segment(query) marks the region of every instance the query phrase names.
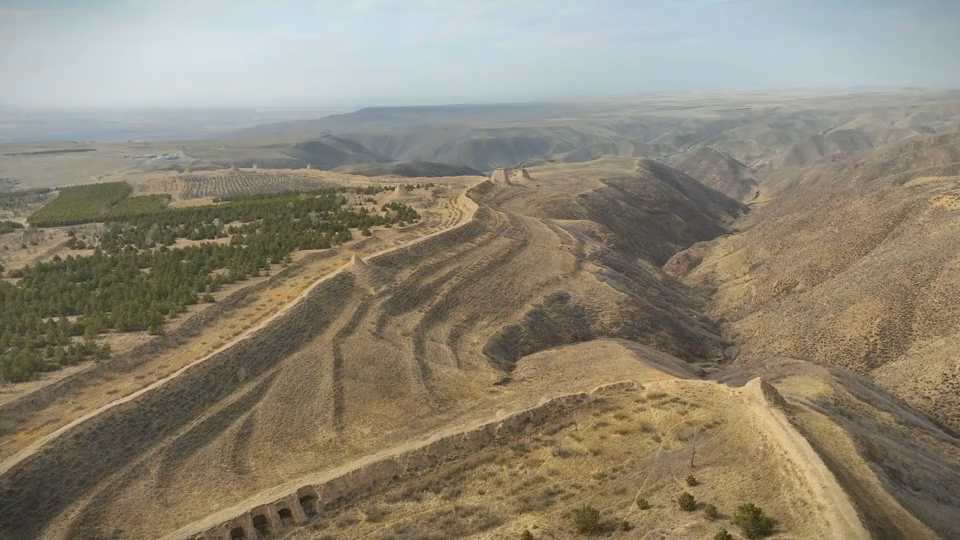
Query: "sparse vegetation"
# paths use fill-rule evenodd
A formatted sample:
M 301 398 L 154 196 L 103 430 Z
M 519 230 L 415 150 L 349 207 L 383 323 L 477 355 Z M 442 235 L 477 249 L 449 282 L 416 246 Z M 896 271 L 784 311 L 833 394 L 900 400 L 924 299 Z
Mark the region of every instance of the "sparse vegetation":
M 618 522 L 618 528 L 620 531 L 627 532 L 632 530 L 633 526 L 627 520 L 623 519 L 619 519 Z
M 711 520 L 717 520 L 720 516 L 719 511 L 714 504 L 706 504 L 703 508 L 705 514 L 707 518 Z
M 685 492 L 680 495 L 678 502 L 681 510 L 689 512 L 696 510 L 697 504 L 695 497 L 691 493 Z
M 699 483 L 697 479 L 692 475 L 691 475 L 686 478 L 686 484 L 690 487 L 694 487 L 698 485 L 699 485 Z
M 714 540 L 734 540 L 733 536 L 725 529 L 721 529 L 714 535 Z
M 648 499 L 642 498 L 638 498 L 636 501 L 636 506 L 641 510 L 646 510 L 650 508 L 651 508 L 651 506 L 647 500 Z
M 4 220 L 0 220 L 0 234 L 4 234 L 12 232 L 18 229 L 22 229 L 23 227 L 21 223 L 10 221 Z
M 750 539 L 761 538 L 772 534 L 775 523 L 773 519 L 765 515 L 762 509 L 751 503 L 747 503 L 739 506 L 736 511 L 732 520 L 734 524 L 741 528 L 744 534 Z
M 525 530 L 521 533 L 520 538 L 522 540 L 534 540 L 534 536 L 529 530 Z
M 579 533 L 586 534 L 591 534 L 599 530 L 600 524 L 600 512 L 595 508 L 588 506 L 575 510 L 573 515 L 575 527 Z
M 37 189 L 21 190 L 9 192 L 0 191 L 0 210 L 17 211 L 21 211 L 45 200 L 50 190 L 45 188 Z

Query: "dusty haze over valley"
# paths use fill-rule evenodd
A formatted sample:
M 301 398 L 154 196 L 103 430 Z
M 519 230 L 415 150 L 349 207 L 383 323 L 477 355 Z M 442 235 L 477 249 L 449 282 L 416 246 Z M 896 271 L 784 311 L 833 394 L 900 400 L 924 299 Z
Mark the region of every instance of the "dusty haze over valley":
M 960 12 L 954 2 L 803 2 L 731 0 L 552 2 L 277 2 L 0 2 L 0 205 L 0 539 L 578 539 L 960 539 L 960 89 Z

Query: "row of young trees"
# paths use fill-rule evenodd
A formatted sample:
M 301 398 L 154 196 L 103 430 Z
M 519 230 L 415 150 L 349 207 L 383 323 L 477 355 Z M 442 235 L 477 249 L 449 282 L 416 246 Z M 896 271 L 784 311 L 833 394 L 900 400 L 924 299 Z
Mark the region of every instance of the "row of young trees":
M 343 209 L 346 199 L 336 191 L 317 193 L 246 197 L 218 205 L 175 209 L 130 216 L 107 223 L 102 232 L 86 241 L 71 236 L 72 247 L 94 248 L 92 256 L 58 258 L 8 273 L 17 283 L 0 282 L 0 377 L 8 381 L 22 381 L 41 371 L 107 354 L 93 339 L 108 329 L 123 332 L 146 330 L 152 334 L 162 334 L 165 321 L 201 301 L 213 301 L 212 294 L 224 285 L 260 275 L 272 264 L 289 263 L 294 250 L 327 248 L 351 240 L 351 228 L 365 231 L 374 226 L 416 221 L 421 217 L 413 208 L 401 203 L 384 204 L 379 211 Z M 206 242 L 183 248 L 169 248 L 178 238 L 206 239 L 230 237 L 227 243 Z M 85 341 L 70 340 L 84 335 Z
M 128 197 L 132 192 L 132 187 L 124 182 L 113 182 L 69 187 L 61 189 L 57 198 L 29 216 L 28 220 L 31 224 L 42 227 L 72 225 L 102 221 L 106 213 L 113 207 Z

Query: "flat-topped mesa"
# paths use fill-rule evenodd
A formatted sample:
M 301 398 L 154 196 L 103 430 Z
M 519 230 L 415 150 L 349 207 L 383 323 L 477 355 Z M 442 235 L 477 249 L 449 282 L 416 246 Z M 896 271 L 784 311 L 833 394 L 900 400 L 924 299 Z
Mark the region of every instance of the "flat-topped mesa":
M 507 185 L 511 185 L 510 178 L 510 170 L 505 168 L 497 168 L 491 173 L 490 180 L 493 184 Z

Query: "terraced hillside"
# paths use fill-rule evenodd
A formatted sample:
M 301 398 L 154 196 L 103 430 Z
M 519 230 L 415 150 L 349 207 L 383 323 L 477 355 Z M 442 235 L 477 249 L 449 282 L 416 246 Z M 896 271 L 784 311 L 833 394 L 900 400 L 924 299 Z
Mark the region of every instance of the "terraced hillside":
M 697 314 L 697 300 L 650 264 L 598 242 L 578 227 L 534 212 L 525 215 L 510 209 L 521 197 L 533 202 L 572 191 L 596 192 L 604 200 L 605 183 L 536 182 L 536 170 L 528 186 L 484 184 L 470 192 L 479 206 L 470 222 L 410 245 L 363 261 L 318 283 L 295 305 L 247 337 L 173 376 L 98 412 L 35 449 L 22 452 L 4 464 L 3 484 L 12 490 L 4 509 L 26 533 L 46 525 L 45 536 L 103 536 L 118 528 L 128 537 L 147 537 L 197 519 L 270 486 L 436 429 L 493 397 L 490 384 L 508 377 L 516 358 L 550 347 L 609 335 L 647 342 L 691 360 L 719 359 L 725 346 L 713 323 Z M 694 214 L 712 226 L 662 231 L 653 216 L 620 233 L 625 242 L 644 229 L 654 255 L 669 245 L 704 239 L 734 218 L 739 205 L 710 192 L 691 179 L 679 184 L 667 171 L 639 173 L 634 169 L 619 172 L 621 185 L 647 186 L 640 192 L 680 201 L 713 198 L 716 204 Z M 53 490 L 33 490 L 63 472 L 69 470 L 71 481 Z M 131 509 L 149 504 L 156 510 L 134 521 L 127 518 Z M 686 202 L 677 212 L 694 212 L 694 203 Z
M 677 359 L 626 341 L 599 340 L 546 351 L 527 357 L 502 395 L 521 405 L 548 389 L 565 388 L 561 394 L 512 412 L 455 426 L 424 440 L 396 447 L 329 471 L 287 483 L 178 531 L 167 538 L 313 538 L 329 536 L 356 538 L 510 538 L 531 531 L 536 538 L 580 538 L 584 533 L 576 516 L 586 506 L 597 510 L 594 533 L 630 538 L 709 538 L 722 529 L 740 532 L 735 520 L 743 501 L 756 501 L 773 520 L 776 538 L 949 538 L 956 534 L 957 439 L 916 416 L 900 402 L 867 381 L 841 370 L 830 371 L 801 360 L 769 359 L 755 367 L 716 374 L 724 384 L 697 379 L 690 367 Z M 678 495 L 691 494 L 696 505 L 685 510 L 678 505 Z M 596 386 L 596 380 L 621 380 Z
M 536 537 L 576 537 L 573 513 L 587 504 L 600 510 L 599 530 L 627 537 L 709 537 L 724 527 L 734 531 L 738 505 L 756 502 L 774 517 L 778 538 L 949 538 L 960 534 L 960 442 L 954 434 L 865 378 L 801 361 L 756 354 L 748 365 L 727 367 L 750 343 L 710 317 L 724 297 L 724 282 L 694 277 L 725 262 L 710 250 L 744 237 L 760 225 L 735 235 L 734 223 L 746 227 L 779 201 L 753 211 L 678 171 L 651 160 L 605 157 L 577 164 L 547 164 L 499 173 L 462 193 L 452 183 L 434 203 L 445 209 L 407 233 L 378 238 L 302 267 L 277 283 L 278 301 L 265 285 L 252 312 L 243 306 L 201 330 L 201 347 L 188 335 L 128 370 L 120 370 L 37 405 L 21 407 L 0 432 L 0 538 L 388 538 L 511 537 L 531 529 Z M 686 490 L 717 513 L 682 511 L 676 500 Z M 706 261 L 682 282 L 659 269 L 685 274 L 702 258 Z M 691 246 L 687 263 L 676 265 L 674 254 Z M 224 330 L 230 341 L 211 343 Z

